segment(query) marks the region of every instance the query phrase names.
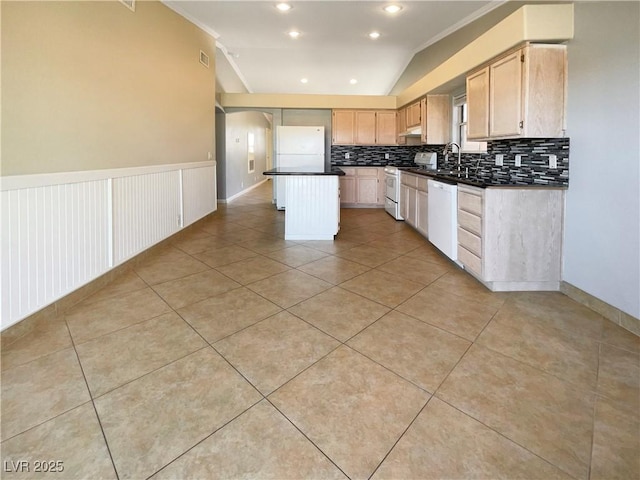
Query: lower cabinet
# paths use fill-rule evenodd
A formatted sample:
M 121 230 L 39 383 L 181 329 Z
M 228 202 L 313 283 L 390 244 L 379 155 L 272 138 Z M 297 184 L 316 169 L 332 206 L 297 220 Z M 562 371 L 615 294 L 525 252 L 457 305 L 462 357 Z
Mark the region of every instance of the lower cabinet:
M 427 238 L 428 235 L 427 224 L 428 195 L 427 184 L 428 177 L 402 172 L 401 177 L 400 200 L 400 214 L 406 222 Z
M 559 290 L 560 284 L 564 190 L 540 188 L 491 188 L 481 189 L 458 184 L 458 260 L 465 269 L 493 291 L 540 290 Z
M 384 191 L 384 168 L 380 167 L 340 167 L 346 174 L 340 177 L 340 202 L 342 206 L 363 207 L 383 207 L 385 198 Z

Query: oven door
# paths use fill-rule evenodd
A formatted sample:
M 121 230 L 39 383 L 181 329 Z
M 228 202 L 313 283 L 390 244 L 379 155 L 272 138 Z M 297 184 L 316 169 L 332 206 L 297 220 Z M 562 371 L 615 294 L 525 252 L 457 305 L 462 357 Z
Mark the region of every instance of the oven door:
M 398 191 L 397 186 L 398 178 L 396 175 L 386 174 L 385 177 L 385 196 L 390 199 L 394 202 L 398 202 Z

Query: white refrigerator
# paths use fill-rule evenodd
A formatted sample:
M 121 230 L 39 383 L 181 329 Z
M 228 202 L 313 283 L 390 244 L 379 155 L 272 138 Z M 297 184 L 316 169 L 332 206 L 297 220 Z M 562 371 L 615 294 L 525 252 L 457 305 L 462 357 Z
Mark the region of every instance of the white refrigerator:
M 325 141 L 324 126 L 277 126 L 276 135 L 276 149 L 275 168 L 299 168 L 304 171 L 324 171 L 325 161 L 324 149 Z M 277 208 L 281 210 L 286 208 L 286 175 L 274 175 Z

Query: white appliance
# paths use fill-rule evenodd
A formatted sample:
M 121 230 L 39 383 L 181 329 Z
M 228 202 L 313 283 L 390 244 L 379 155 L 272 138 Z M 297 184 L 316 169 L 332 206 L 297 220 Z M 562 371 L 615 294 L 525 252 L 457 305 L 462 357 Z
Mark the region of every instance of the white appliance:
M 453 185 L 432 180 L 428 180 L 428 222 L 429 241 L 452 260 L 457 260 L 457 185 Z
M 400 215 L 399 200 L 400 202 L 400 172 L 396 166 L 387 166 L 384 168 L 385 174 L 385 211 L 397 220 L 404 220 Z
M 437 170 L 437 154 L 434 152 L 417 152 L 414 158 L 414 163 L 418 165 L 422 168 L 429 170 Z
M 324 147 L 325 143 L 325 134 L 323 126 L 277 126 L 276 135 L 276 168 L 299 168 L 304 171 L 324 171 L 325 165 Z M 282 210 L 286 208 L 286 176 L 279 175 L 274 177 L 277 209 Z

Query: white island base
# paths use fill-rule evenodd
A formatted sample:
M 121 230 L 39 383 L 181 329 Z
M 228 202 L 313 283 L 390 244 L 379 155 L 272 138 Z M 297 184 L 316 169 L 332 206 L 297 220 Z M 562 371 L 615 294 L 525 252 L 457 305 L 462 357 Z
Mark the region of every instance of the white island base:
M 285 236 L 285 240 L 333 240 L 339 229 L 340 210 L 339 187 L 339 177 L 335 175 L 294 175 L 281 176 L 286 181 Z

